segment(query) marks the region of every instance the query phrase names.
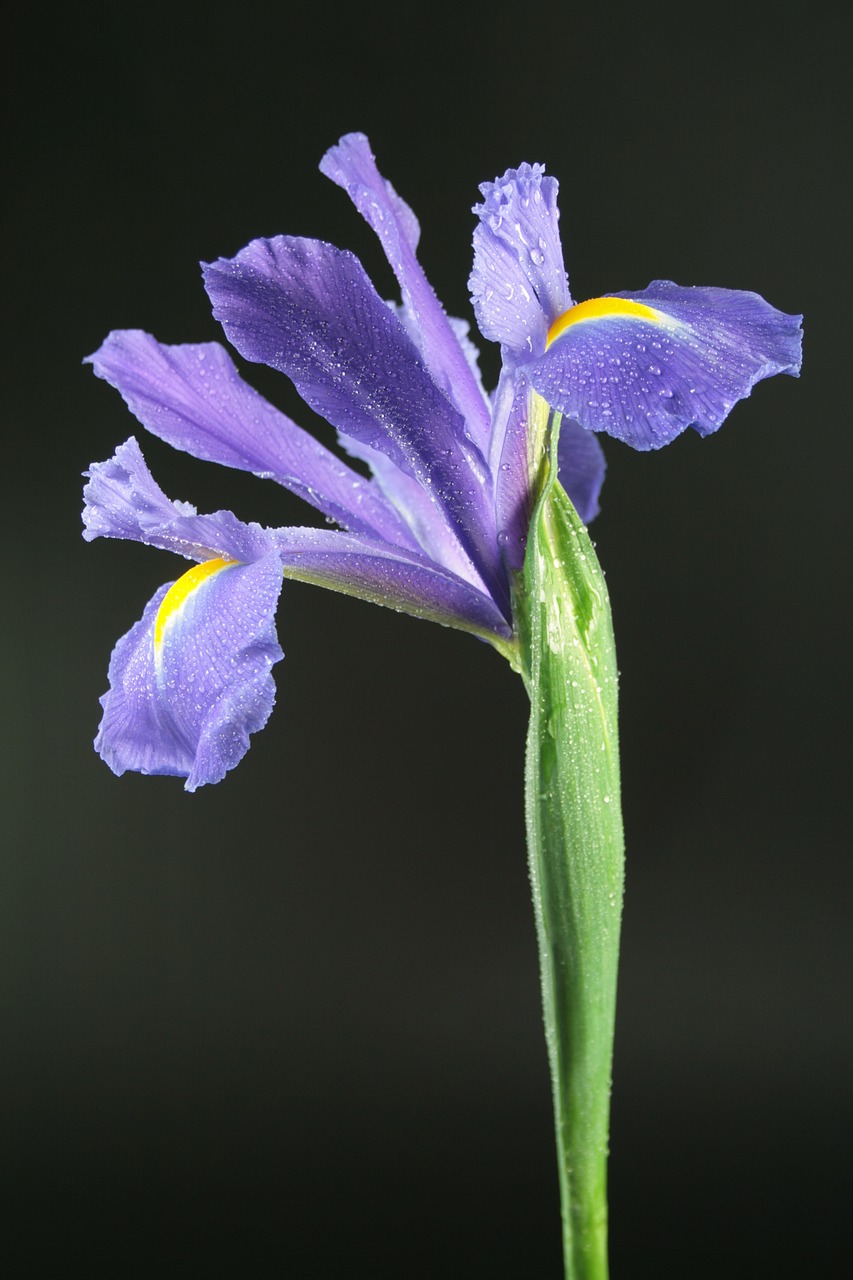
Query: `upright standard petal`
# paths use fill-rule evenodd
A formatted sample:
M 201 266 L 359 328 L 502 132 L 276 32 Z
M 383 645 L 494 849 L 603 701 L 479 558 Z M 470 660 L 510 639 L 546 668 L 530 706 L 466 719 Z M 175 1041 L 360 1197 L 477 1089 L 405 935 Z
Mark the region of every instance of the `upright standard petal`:
M 115 331 L 88 360 L 96 374 L 118 390 L 133 413 L 151 433 L 194 456 L 273 479 L 346 528 L 367 532 L 409 546 L 415 545 L 403 521 L 373 485 L 243 382 L 227 352 L 217 343 L 165 345 L 143 331 Z
M 493 421 L 493 441 L 496 449 L 495 476 L 495 499 L 499 541 L 507 568 L 517 572 L 523 565 L 533 507 L 533 497 L 547 445 L 550 409 L 546 402 L 532 390 L 523 369 L 504 369 L 495 398 Z M 599 513 L 598 500 L 605 473 L 604 455 L 596 437 L 566 418 L 561 425 L 558 454 L 559 479 L 582 521 L 587 524 Z
M 544 176 L 544 165 L 522 164 L 517 170 L 508 170 L 500 180 L 480 185 L 484 203 L 473 207 L 480 220 L 474 232 L 474 267 L 469 283 L 479 329 L 487 339 L 500 342 L 505 352 L 515 359 L 528 359 L 543 351 L 550 319 L 572 307 L 559 234 L 556 179 Z
M 417 345 L 432 376 L 464 418 L 472 439 L 484 450 L 488 438 L 489 418 L 488 406 L 452 325 L 415 256 L 420 229 L 414 213 L 378 171 L 367 137 L 362 132 L 346 135 L 325 154 L 320 165 L 321 171 L 345 190 L 358 210 L 376 233 L 398 281 Z
M 196 566 L 176 582 L 162 587 L 148 604 L 142 618 L 115 646 L 109 669 L 109 690 L 101 699 L 103 715 L 94 746 L 116 775 L 131 770 L 143 773 L 185 776 L 187 790 L 218 781 L 241 760 L 249 746 L 249 735 L 264 727 L 276 697 L 270 669 L 283 655 L 277 641 L 273 617 L 282 582 L 281 565 L 273 544 L 265 556 L 249 565 L 217 558 Z
M 548 411 L 544 401 L 534 395 L 523 372 L 504 367 L 494 397 L 492 435 L 490 460 L 494 476 L 496 520 L 501 553 L 508 570 L 515 571 L 522 569 L 532 507 L 532 494 L 537 470 L 543 456 L 538 450 L 544 448 Z
M 779 312 L 755 293 L 715 288 L 685 288 L 668 281 L 656 281 L 643 291 L 590 300 L 568 310 L 550 326 L 547 351 L 526 368 L 533 385 L 551 406 L 589 430 L 605 432 L 643 451 L 664 446 L 690 426 L 704 436 L 716 430 L 737 401 L 747 396 L 756 382 L 779 372 L 798 376 L 801 359 L 801 317 Z
M 279 237 L 252 242 L 234 258 L 205 266 L 205 282 L 217 316 L 234 346 L 248 359 L 264 362 L 289 376 L 305 400 L 345 435 L 385 454 L 400 468 L 414 477 L 434 498 L 476 569 L 509 616 L 508 592 L 497 552 L 489 478 L 482 456 L 465 436 L 465 422 L 433 380 L 399 320 L 380 299 L 355 256 L 319 241 Z

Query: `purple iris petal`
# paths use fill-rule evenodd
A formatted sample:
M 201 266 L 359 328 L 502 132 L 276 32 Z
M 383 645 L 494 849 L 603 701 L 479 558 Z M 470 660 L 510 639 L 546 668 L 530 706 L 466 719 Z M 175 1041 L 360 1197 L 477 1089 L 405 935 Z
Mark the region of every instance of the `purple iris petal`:
M 320 165 L 321 171 L 346 191 L 358 210 L 377 234 L 401 288 L 407 312 L 412 319 L 416 343 L 432 376 L 463 416 L 475 442 L 484 445 L 488 435 L 489 417 L 487 404 L 466 360 L 450 322 L 416 258 L 416 252 L 420 231 L 416 216 L 379 172 L 367 138 L 361 132 L 346 135 L 325 154 Z
M 226 351 L 217 343 L 166 346 L 142 331 L 116 331 L 89 360 L 96 374 L 118 389 L 130 409 L 151 433 L 194 456 L 274 479 L 339 524 L 411 546 L 415 545 L 399 515 L 370 482 L 348 467 L 317 440 L 268 403 L 242 380 Z
M 505 562 L 510 570 L 519 570 L 523 564 L 533 502 L 532 491 L 539 460 L 531 455 L 531 438 L 542 428 L 544 443 L 546 420 L 534 425 L 532 418 L 537 411 L 528 381 L 520 369 L 513 372 L 505 370 L 496 393 L 493 417 L 493 437 L 499 450 L 499 461 L 495 465 L 495 498 L 499 538 Z M 596 437 L 567 418 L 561 424 L 558 448 L 559 480 L 584 523 L 589 523 L 599 512 L 598 499 L 605 475 L 605 462 L 602 449 Z M 540 411 L 548 408 L 540 402 Z
M 485 591 L 482 580 L 429 493 L 414 478 L 402 471 L 383 453 L 341 435 L 338 441 L 347 452 L 367 463 L 380 490 L 387 495 L 404 518 L 417 542 L 417 549 L 422 550 L 433 561 Z
M 114 456 L 105 462 L 93 464 L 85 474 L 88 482 L 84 488 L 83 536 L 88 542 L 102 536 L 139 541 L 145 541 L 145 531 L 159 528 L 180 516 L 195 516 L 195 509 L 191 504 L 171 501 L 153 479 L 135 438 L 131 437 L 118 448 Z
M 141 620 L 117 644 L 109 667 L 110 689 L 101 700 L 104 713 L 95 746 L 114 772 L 168 773 L 187 777 L 187 790 L 220 779 L 248 750 L 249 735 L 264 726 L 275 699 L 270 667 L 283 656 L 277 642 L 273 618 L 282 582 L 282 571 L 274 536 L 256 524 L 246 526 L 228 511 L 199 516 L 189 504 L 170 501 L 152 478 L 135 439 L 131 438 L 107 462 L 93 464 L 85 490 L 84 538 L 104 536 L 131 539 L 172 551 L 199 562 L 176 582 L 162 587 L 149 603 Z
M 479 364 L 480 360 L 480 351 L 471 339 L 469 322 L 459 317 L 448 316 L 447 320 L 465 360 L 485 406 L 487 414 L 486 433 L 485 440 L 477 446 L 484 455 L 487 451 L 490 429 L 490 398 L 483 385 Z M 417 319 L 407 305 L 390 302 L 385 303 L 398 318 L 415 346 L 419 347 L 420 337 Z
M 290 376 L 303 398 L 346 436 L 388 455 L 399 468 L 413 476 L 434 498 L 492 593 L 508 607 L 506 587 L 497 552 L 490 488 L 482 457 L 465 437 L 465 423 L 428 373 L 399 320 L 380 299 L 355 256 L 319 241 L 279 237 L 252 242 L 234 258 L 205 266 L 205 283 L 215 311 L 231 342 L 246 358 L 266 363 Z
M 543 351 L 549 323 L 572 305 L 558 230 L 557 181 L 544 175 L 544 166 L 523 164 L 516 170 L 508 170 L 501 179 L 479 186 L 485 200 L 473 210 L 481 219 L 474 232 L 475 259 L 469 285 L 479 328 L 486 338 L 498 342 L 515 358 L 529 358 Z
M 141 619 L 115 646 L 109 669 L 110 690 L 101 698 L 103 715 L 94 746 L 116 775 L 131 769 L 142 773 L 186 776 L 186 790 L 218 781 L 237 764 L 249 747 L 249 735 L 264 727 L 276 697 L 270 667 L 283 656 L 276 637 L 273 617 L 282 581 L 280 561 L 274 547 L 262 558 L 250 564 L 229 563 L 210 572 L 173 608 L 168 607 L 178 584 L 162 586 L 149 603 Z
M 484 388 L 480 368 L 480 351 L 470 336 L 471 326 L 467 320 L 449 315 L 448 320 L 471 371 L 472 376 L 490 412 L 490 405 L 491 399 Z M 490 431 L 490 422 L 488 426 Z
M 532 481 L 535 468 L 530 445 L 531 388 L 523 373 L 504 369 L 494 399 L 492 437 L 492 466 L 495 476 L 495 502 L 499 541 L 505 563 L 510 570 L 519 570 L 523 565 L 527 535 L 532 506 Z
M 658 280 L 641 292 L 611 295 L 654 309 L 660 319 L 615 313 L 569 323 L 541 357 L 529 365 L 528 372 L 534 387 L 552 406 L 590 430 L 603 431 L 641 450 L 664 446 L 689 426 L 704 435 L 716 430 L 737 401 L 748 395 L 756 382 L 777 373 L 799 374 L 801 355 L 800 317 L 779 312 L 754 293 L 714 288 L 688 288 Z
M 582 521 L 587 524 L 599 514 L 599 497 L 605 476 L 606 465 L 603 451 L 597 437 L 568 418 L 561 421 L 558 443 L 558 454 L 559 480 Z
M 364 479 L 249 388 L 219 344 L 166 346 L 140 331 L 115 332 L 90 359 L 97 374 L 114 384 L 146 429 L 193 455 L 276 479 L 345 529 L 262 529 L 223 511 L 201 516 L 189 504 L 170 501 L 153 479 L 134 438 L 87 473 L 84 537 L 128 538 L 177 553 L 198 563 L 152 598 L 142 619 L 115 647 L 96 746 L 113 769 L 184 775 L 189 789 L 220 779 L 243 755 L 274 704 L 271 666 L 282 657 L 272 621 L 284 574 L 472 632 L 505 650 L 514 633 L 507 573 L 522 567 L 534 498 L 554 413 L 562 414 L 558 463 L 561 482 L 585 523 L 595 517 L 604 471 L 604 456 L 593 431 L 605 431 L 641 449 L 659 447 L 690 426 L 707 435 L 764 376 L 800 371 L 800 318 L 779 313 L 755 294 L 654 283 L 646 290 L 572 305 L 558 232 L 557 185 L 539 165 L 524 165 L 481 187 L 471 288 L 480 330 L 502 344 L 503 367 L 493 403 L 485 394 L 466 324 L 445 314 L 416 259 L 419 225 L 411 210 L 379 173 L 365 136 L 350 133 L 325 155 L 321 168 L 347 193 L 378 235 L 402 289 L 402 305 L 383 304 L 356 258 L 320 241 L 282 237 L 252 242 L 235 257 L 203 268 L 214 313 L 241 354 L 286 373 L 308 403 L 338 429 L 340 445 L 371 468 L 372 480 Z
M 423 555 L 408 553 L 363 535 L 308 528 L 286 528 L 273 531 L 285 575 L 340 591 L 417 616 L 478 633 L 509 638 L 512 632 L 501 612 L 490 597 Z
M 87 473 L 88 481 L 84 489 L 84 538 L 89 541 L 102 537 L 134 540 L 199 561 L 222 557 L 244 561 L 257 559 L 269 551 L 268 535 L 258 524 L 243 524 L 229 510 L 199 516 L 191 504 L 169 500 L 152 477 L 136 440 L 131 436 L 107 462 L 93 464 Z

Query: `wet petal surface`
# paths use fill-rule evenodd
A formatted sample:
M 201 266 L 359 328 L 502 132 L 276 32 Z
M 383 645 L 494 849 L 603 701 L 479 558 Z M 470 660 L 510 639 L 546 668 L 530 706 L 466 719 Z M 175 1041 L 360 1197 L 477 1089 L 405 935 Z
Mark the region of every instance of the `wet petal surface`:
M 509 638 L 512 630 L 491 598 L 461 578 L 431 561 L 427 556 L 403 552 L 379 541 L 329 530 L 289 528 L 274 531 L 285 575 L 336 590 L 413 615 L 479 634 Z
M 251 243 L 231 261 L 222 260 L 205 268 L 206 287 L 229 339 L 246 358 L 264 362 L 289 375 L 305 400 L 345 435 L 383 453 L 428 491 L 496 599 L 508 599 L 497 551 L 489 479 L 481 454 L 465 436 L 465 422 L 433 380 L 400 321 L 380 299 L 355 256 L 318 241 L 279 237 Z
M 103 715 L 94 746 L 116 774 L 131 770 L 149 774 L 168 774 L 186 777 L 186 790 L 219 781 L 248 751 L 250 735 L 265 726 L 275 700 L 271 666 L 283 656 L 276 637 L 273 617 L 282 583 L 281 567 L 275 548 L 250 565 L 218 559 L 195 567 L 176 583 L 163 586 L 150 601 L 141 619 L 115 646 L 109 670 L 109 690 L 101 700 Z
M 226 351 L 217 343 L 165 345 L 143 331 L 116 331 L 89 360 L 96 374 L 118 389 L 131 411 L 151 433 L 191 455 L 273 479 L 343 526 L 411 544 L 402 520 L 375 487 L 252 389 L 241 377 Z
M 487 439 L 489 419 L 488 406 L 453 326 L 437 298 L 416 257 L 420 229 L 413 211 L 379 172 L 367 138 L 360 132 L 345 136 L 327 152 L 320 164 L 321 171 L 346 191 L 358 210 L 376 233 L 401 288 L 412 335 L 433 377 L 465 419 L 473 440 L 483 447 Z
M 516 359 L 529 359 L 542 353 L 551 320 L 572 306 L 558 229 L 557 180 L 545 176 L 543 166 L 523 164 L 518 170 L 510 170 L 493 183 L 482 184 L 483 203 L 473 208 L 480 221 L 474 233 L 474 269 L 468 282 L 480 332 L 488 339 L 499 342 Z
M 714 288 L 688 288 L 658 280 L 641 292 L 618 294 L 578 305 L 576 323 L 571 309 L 552 330 L 556 335 L 544 355 L 527 368 L 534 387 L 552 406 L 588 430 L 603 431 L 643 451 L 664 446 L 690 426 L 705 436 L 718 428 L 737 401 L 748 395 L 757 381 L 777 373 L 799 374 L 801 355 L 800 317 L 779 312 L 755 293 Z

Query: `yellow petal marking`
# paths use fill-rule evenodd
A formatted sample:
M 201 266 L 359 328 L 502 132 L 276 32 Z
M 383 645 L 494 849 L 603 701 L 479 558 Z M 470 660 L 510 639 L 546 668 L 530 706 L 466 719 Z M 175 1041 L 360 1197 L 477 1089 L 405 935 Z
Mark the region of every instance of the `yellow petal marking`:
M 602 297 L 585 301 L 572 307 L 557 318 L 549 329 L 546 342 L 546 348 L 570 326 L 581 321 L 613 317 L 629 317 L 648 320 L 660 324 L 665 318 L 662 313 L 644 304 L 628 299 L 612 297 Z
M 233 559 L 216 558 L 196 565 L 181 576 L 170 588 L 160 604 L 155 621 L 154 636 L 155 647 L 159 649 L 162 644 L 166 626 L 172 617 L 180 608 L 184 602 L 201 584 L 220 571 L 239 562 Z

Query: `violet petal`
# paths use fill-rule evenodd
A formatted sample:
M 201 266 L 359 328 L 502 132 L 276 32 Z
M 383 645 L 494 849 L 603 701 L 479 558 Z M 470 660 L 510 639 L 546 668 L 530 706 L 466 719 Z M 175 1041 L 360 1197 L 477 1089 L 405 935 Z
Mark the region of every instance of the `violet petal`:
M 508 171 L 499 180 L 479 186 L 485 200 L 473 208 L 480 221 L 474 232 L 474 268 L 468 282 L 480 332 L 488 339 L 498 341 L 515 359 L 537 357 L 543 350 L 550 320 L 570 308 L 571 303 L 558 228 L 557 181 L 544 175 L 544 166 L 524 164 Z
M 408 313 L 413 317 L 416 343 L 433 377 L 465 419 L 473 440 L 483 449 L 488 438 L 489 416 L 488 407 L 451 324 L 416 257 L 419 229 L 415 214 L 378 171 L 367 137 L 362 132 L 346 135 L 325 154 L 320 164 L 321 171 L 346 191 L 355 206 L 376 233 L 400 286 Z
M 655 281 L 643 292 L 614 294 L 614 313 L 570 323 L 528 370 L 533 386 L 555 408 L 589 430 L 605 432 L 641 450 L 661 448 L 690 426 L 705 436 L 717 429 L 737 401 L 747 396 L 757 381 L 777 373 L 798 374 L 801 360 L 800 317 L 779 312 L 755 293 L 704 287 L 685 288 L 666 281 Z M 618 313 L 621 298 L 654 310 L 657 318 Z
M 416 616 L 484 635 L 511 636 L 511 629 L 492 599 L 482 591 L 422 555 L 407 553 L 364 535 L 353 535 L 337 531 L 306 528 L 286 528 L 270 532 L 275 538 L 285 575 L 336 590 Z
M 599 497 L 605 476 L 606 466 L 603 450 L 596 436 L 569 419 L 562 418 L 558 443 L 558 473 L 560 482 L 582 521 L 588 525 L 599 513 Z
M 189 503 L 170 500 L 152 477 L 136 440 L 131 436 L 107 462 L 94 463 L 86 473 L 88 482 L 84 488 L 83 535 L 87 542 L 102 537 L 132 540 L 173 552 L 189 559 L 204 561 L 219 557 L 247 561 L 266 555 L 270 546 L 267 533 L 257 524 L 246 525 L 228 510 L 200 516 Z
M 275 480 L 344 527 L 368 532 L 411 546 L 413 541 L 396 511 L 370 483 L 277 409 L 244 382 L 226 351 L 217 343 L 165 345 L 143 331 L 118 331 L 110 334 L 100 349 L 88 358 L 96 374 L 118 389 L 131 411 L 151 433 L 194 456 Z
M 388 455 L 398 468 L 410 474 L 432 495 L 494 596 L 508 608 L 507 591 L 497 553 L 490 485 L 481 455 L 465 437 L 465 422 L 433 381 L 398 319 L 380 299 L 355 256 L 315 240 L 279 238 L 254 241 L 231 260 L 205 266 L 205 282 L 215 310 L 231 342 L 248 359 L 265 362 L 290 377 L 305 400 L 344 434 Z
M 262 559 L 246 564 L 214 561 L 191 570 L 178 583 L 162 586 L 147 606 L 142 618 L 115 646 L 109 669 L 110 688 L 102 698 L 103 715 L 94 745 L 116 775 L 132 770 L 148 774 L 169 774 L 187 777 L 186 790 L 218 781 L 237 764 L 249 747 L 249 735 L 264 727 L 275 702 L 271 666 L 281 658 L 273 618 L 282 582 L 281 567 L 274 547 Z

